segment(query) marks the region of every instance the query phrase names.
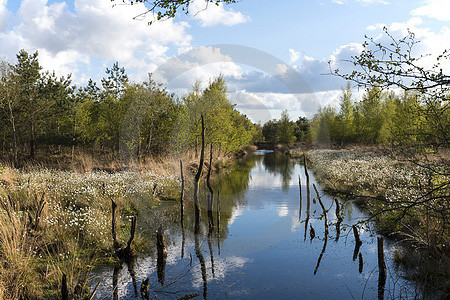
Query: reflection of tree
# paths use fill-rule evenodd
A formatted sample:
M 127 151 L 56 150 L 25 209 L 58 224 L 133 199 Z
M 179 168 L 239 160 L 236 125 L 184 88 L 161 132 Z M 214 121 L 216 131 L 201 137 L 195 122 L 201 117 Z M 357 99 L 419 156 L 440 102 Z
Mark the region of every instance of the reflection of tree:
M 282 190 L 287 191 L 291 179 L 295 164 L 289 157 L 283 154 L 276 152 L 272 152 L 270 153 L 266 153 L 263 157 L 263 163 L 265 167 L 268 172 L 274 174 L 280 174 L 282 177 Z

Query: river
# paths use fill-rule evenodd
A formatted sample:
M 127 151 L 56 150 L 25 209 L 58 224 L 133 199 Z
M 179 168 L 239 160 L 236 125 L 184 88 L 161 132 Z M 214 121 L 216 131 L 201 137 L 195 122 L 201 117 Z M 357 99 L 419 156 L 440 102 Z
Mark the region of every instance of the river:
M 141 288 L 143 281 L 148 277 L 149 287 L 149 298 L 177 299 L 183 297 L 218 299 L 378 299 L 413 299 L 421 295 L 414 283 L 403 278 L 400 270 L 393 260 L 392 250 L 397 247 L 393 241 L 385 240 L 384 249 L 387 271 L 387 278 L 384 287 L 379 281 L 377 245 L 377 235 L 371 225 L 359 226 L 358 230 L 362 244 L 357 250 L 352 225 L 366 219 L 367 215 L 351 202 L 339 200 L 343 221 L 338 223 L 335 198 L 323 192 L 310 170 L 311 199 L 308 220 L 308 207 L 305 168 L 300 162 L 292 160 L 281 154 L 269 151 L 257 151 L 239 163 L 229 172 L 212 180 L 215 193 L 212 228 L 208 225 L 207 205 L 203 205 L 199 229 L 195 231 L 192 202 L 186 204 L 183 227 L 180 223 L 178 203 L 170 203 L 161 208 L 160 214 L 141 214 L 140 219 L 154 219 L 140 223 L 140 230 L 153 235 L 156 230 L 155 224 L 163 224 L 166 247 L 159 254 L 157 250 L 139 256 L 128 263 L 100 268 L 93 273 L 91 283 L 101 282 L 95 299 L 142 299 Z M 326 234 L 323 211 L 312 184 L 317 186 L 320 197 L 326 210 L 329 229 Z M 206 203 L 206 187 L 202 187 L 201 202 Z M 220 199 L 220 211 L 217 205 L 217 191 Z M 302 185 L 299 189 L 299 176 Z

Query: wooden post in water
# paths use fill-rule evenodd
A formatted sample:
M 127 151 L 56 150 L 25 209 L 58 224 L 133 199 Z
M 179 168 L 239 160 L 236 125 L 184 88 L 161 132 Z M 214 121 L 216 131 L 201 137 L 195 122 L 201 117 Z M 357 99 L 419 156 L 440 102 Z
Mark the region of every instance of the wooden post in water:
M 183 228 L 184 210 L 184 182 L 183 167 L 182 160 L 180 160 L 180 167 L 181 185 L 180 202 L 180 206 L 181 224 Z
M 200 208 L 198 198 L 199 181 L 201 176 L 204 162 L 204 158 L 205 138 L 205 131 L 203 113 L 201 116 L 201 123 L 202 129 L 201 133 L 202 141 L 201 151 L 199 164 L 198 169 L 196 175 L 194 179 L 194 200 L 195 214 L 195 218 L 196 220 L 200 218 Z
M 181 185 L 180 204 L 180 219 L 182 234 L 182 241 L 181 254 L 181 258 L 184 258 L 185 237 L 184 224 L 184 180 L 183 169 L 182 160 L 180 160 L 180 167 L 181 181 Z
M 218 251 L 219 256 L 220 254 L 220 190 L 218 190 L 217 195 L 217 235 Z
M 214 193 L 210 182 L 210 178 L 212 170 L 212 152 L 213 154 L 212 142 L 210 145 L 210 153 L 209 166 L 206 179 L 207 183 L 207 186 L 210 192 L 210 196 L 208 197 L 208 201 L 207 205 L 208 209 L 208 215 L 209 227 L 214 227 L 213 216 L 212 209 L 213 211 L 213 205 Z
M 359 256 L 359 273 L 362 273 L 363 271 L 363 265 L 364 263 L 362 254 L 360 251 Z
M 156 237 L 157 239 L 157 268 L 158 282 L 162 285 L 164 285 L 165 275 L 165 270 L 167 254 L 166 245 L 164 238 L 164 230 L 162 225 L 160 225 L 157 231 Z
M 342 221 L 343 219 L 340 212 L 340 206 L 339 202 L 336 198 L 334 199 L 336 206 L 336 208 L 335 213 L 338 220 L 338 221 Z
M 141 296 L 143 299 L 148 300 L 149 298 L 149 278 L 147 277 L 142 283 L 140 288 Z
M 339 240 L 340 234 L 340 226 L 343 220 L 343 219 L 340 213 L 340 206 L 339 202 L 336 198 L 334 199 L 336 206 L 336 216 L 338 220 L 336 224 L 336 236 L 335 241 L 337 242 Z
M 122 267 L 121 265 L 117 265 L 114 267 L 113 274 L 113 298 L 114 300 L 118 300 L 119 298 L 119 293 L 118 295 L 119 290 L 118 285 L 118 281 L 120 273 L 120 271 Z
M 299 185 L 299 196 L 300 194 L 299 198 L 300 202 L 299 207 L 299 220 L 301 220 L 302 206 L 302 192 L 301 177 L 302 176 L 298 175 Z
M 354 224 L 352 227 L 354 236 L 355 238 L 355 245 L 353 257 L 353 261 L 355 261 L 356 260 L 358 256 L 359 250 L 362 244 L 362 241 L 360 239 L 357 227 Z
M 206 266 L 204 257 L 202 253 L 202 250 L 200 246 L 199 233 L 199 226 L 200 225 L 196 224 L 194 228 L 194 239 L 195 249 L 196 255 L 199 260 L 200 264 L 202 278 L 203 284 L 203 299 L 207 300 L 207 279 Z M 195 223 L 196 221 L 196 223 L 200 220 L 196 218 Z M 192 263 L 192 258 L 191 261 Z
M 384 238 L 382 237 L 378 237 L 377 239 L 378 253 L 378 267 L 379 271 L 378 284 L 378 299 L 380 300 L 384 299 L 384 294 L 386 279 L 386 266 L 384 256 Z

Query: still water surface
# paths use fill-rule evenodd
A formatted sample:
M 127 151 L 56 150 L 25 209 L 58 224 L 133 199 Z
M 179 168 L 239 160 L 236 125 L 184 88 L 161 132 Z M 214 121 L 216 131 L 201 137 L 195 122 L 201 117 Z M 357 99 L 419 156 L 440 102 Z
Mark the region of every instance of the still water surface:
M 96 299 L 143 299 L 140 290 L 143 281 L 149 277 L 150 298 L 176 299 L 187 295 L 198 294 L 196 298 L 225 299 L 378 299 L 377 235 L 369 227 L 359 229 L 362 244 L 359 250 L 364 264 L 359 264 L 359 255 L 354 257 L 355 239 L 350 226 L 368 217 L 350 202 L 340 202 L 343 220 L 337 228 L 336 206 L 334 198 L 323 192 L 310 171 L 311 197 L 309 219 L 307 223 L 307 195 L 305 169 L 303 165 L 288 158 L 281 154 L 268 151 L 257 151 L 234 167 L 232 171 L 215 179 L 214 186 L 215 193 L 213 217 L 213 227 L 209 227 L 205 206 L 202 210 L 200 229 L 196 234 L 194 227 L 192 201 L 186 204 L 183 229 L 180 224 L 178 204 L 173 203 L 161 209 L 171 212 L 169 218 L 163 210 L 157 223 L 164 224 L 167 256 L 158 258 L 157 251 L 140 256 L 131 262 L 116 266 L 106 266 L 95 272 L 92 282 L 101 281 Z M 385 299 L 410 299 L 415 297 L 415 286 L 401 277 L 392 260 L 393 243 L 385 241 L 387 279 L 383 295 Z M 313 182 L 317 186 L 324 206 L 328 212 L 329 233 L 326 238 L 322 209 L 318 201 L 312 202 L 316 195 L 312 186 Z M 217 208 L 217 192 L 220 193 L 220 214 Z M 199 198 L 206 204 L 206 190 Z M 300 203 L 299 175 L 300 175 L 302 199 Z M 159 218 L 143 214 L 140 218 Z M 155 232 L 156 228 L 148 227 L 147 231 Z M 316 232 L 312 240 L 311 231 Z

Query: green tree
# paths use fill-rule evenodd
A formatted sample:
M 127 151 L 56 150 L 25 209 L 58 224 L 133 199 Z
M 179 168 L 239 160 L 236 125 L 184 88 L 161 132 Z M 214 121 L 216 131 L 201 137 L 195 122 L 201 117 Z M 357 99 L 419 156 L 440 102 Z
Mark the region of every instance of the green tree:
M 277 128 L 277 141 L 282 144 L 284 145 L 288 145 L 294 142 L 296 139 L 295 135 L 294 135 L 296 124 L 289 119 L 289 116 L 287 110 L 283 110 L 285 111 L 282 111 L 280 120 L 278 121 Z
M 436 58 L 435 62 L 429 69 L 422 62 L 426 54 L 416 58 L 412 55 L 414 47 L 418 42 L 411 31 L 406 36 L 396 39 L 384 27 L 384 33 L 390 41 L 385 44 L 377 42 L 371 37 L 363 44 L 364 48 L 361 54 L 353 57 L 349 62 L 358 68 L 349 74 L 342 74 L 337 68 L 333 73 L 367 88 L 375 86 L 379 88 L 399 88 L 405 91 L 414 92 L 420 99 L 419 114 L 423 117 L 424 129 L 428 127 L 430 129 L 414 132 L 417 136 L 416 143 L 409 146 L 410 150 L 436 149 L 440 147 L 450 147 L 450 122 L 448 118 L 448 114 L 450 87 L 450 76 L 444 73 L 442 65 L 450 59 L 450 49 L 446 50 Z
M 183 98 L 183 106 L 180 110 L 179 119 L 176 126 L 177 128 L 176 138 L 179 150 L 188 147 L 197 147 L 199 140 L 201 128 L 199 122 L 201 114 L 203 115 L 206 129 L 206 143 L 214 143 L 221 149 L 227 151 L 235 151 L 251 142 L 256 132 L 254 126 L 247 117 L 236 111 L 234 107 L 227 98 L 225 80 L 220 76 L 211 82 L 205 90 L 201 91 L 199 82 L 194 85 L 193 91 Z
M 41 75 L 40 73 L 41 67 L 38 61 L 38 51 L 30 55 L 24 50 L 21 50 L 17 56 L 18 62 L 12 66 L 11 78 L 12 92 L 10 95 L 11 99 L 11 107 L 16 113 L 16 119 L 21 121 L 16 123 L 16 129 L 21 132 L 20 136 L 29 144 L 29 156 L 33 158 L 35 156 L 36 142 L 36 136 L 38 129 L 38 124 L 44 110 L 48 108 L 45 104 L 39 92 Z
M 309 120 L 305 117 L 299 117 L 299 118 L 296 122 L 295 121 L 296 125 L 294 129 L 294 134 L 296 138 L 297 141 L 301 141 L 305 142 L 308 141 L 308 135 L 310 124 Z
M 266 142 L 274 144 L 277 143 L 278 140 L 277 135 L 278 131 L 277 126 L 278 128 L 278 122 L 275 120 L 270 120 L 264 124 L 262 129 L 262 133 Z
M 353 104 L 352 93 L 350 83 L 347 83 L 346 89 L 342 89 L 342 94 L 340 98 L 340 109 L 339 113 L 337 117 L 337 125 L 339 128 L 337 139 L 338 142 L 345 143 L 351 142 L 354 138 L 355 133 L 354 114 L 355 109 Z
M 358 104 L 358 110 L 361 119 L 359 125 L 359 133 L 360 141 L 367 143 L 377 143 L 379 134 L 382 124 L 382 103 L 384 95 L 379 87 L 375 86 L 367 90 L 362 99 Z

